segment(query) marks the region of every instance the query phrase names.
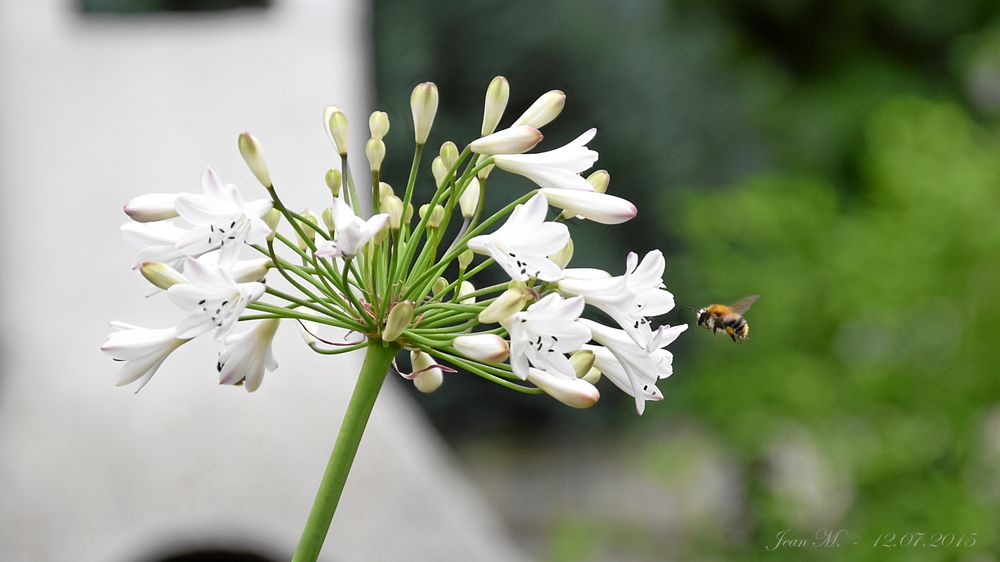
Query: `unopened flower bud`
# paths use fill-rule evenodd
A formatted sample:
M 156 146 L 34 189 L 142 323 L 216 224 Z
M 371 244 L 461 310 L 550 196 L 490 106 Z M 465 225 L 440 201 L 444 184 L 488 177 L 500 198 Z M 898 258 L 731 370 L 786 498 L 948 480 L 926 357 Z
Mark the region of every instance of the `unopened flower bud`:
M 261 146 L 255 137 L 247 132 L 242 132 L 238 138 L 238 147 L 242 157 L 260 183 L 264 186 L 270 188 L 272 184 L 268 169 L 263 158 Z
M 461 270 L 465 271 L 474 259 L 474 254 L 471 250 L 467 249 L 461 252 L 458 256 L 458 260 L 459 266 Z
M 396 304 L 390 309 L 382 335 L 383 341 L 390 342 L 395 341 L 409 325 L 413 317 L 414 307 L 412 301 L 403 301 Z
M 486 93 L 483 120 L 481 130 L 481 136 L 485 136 L 494 132 L 501 119 L 506 107 L 509 97 L 510 88 L 506 78 L 502 76 L 497 76 L 490 83 Z
M 460 210 L 464 219 L 471 219 L 475 214 L 479 203 L 481 188 L 480 182 L 477 178 L 473 178 L 463 192 L 459 199 Z
M 604 169 L 595 171 L 588 176 L 587 180 L 593 187 L 595 192 L 602 193 L 606 193 L 610 182 L 610 174 Z
M 549 259 L 557 265 L 561 269 L 565 268 L 572 258 L 574 251 L 574 244 L 571 238 L 567 242 L 566 246 L 555 254 L 549 256 Z
M 385 155 L 385 143 L 380 139 L 372 138 L 366 143 L 365 152 L 366 156 L 370 163 L 370 170 L 374 172 L 379 170 Z
M 410 352 L 411 364 L 414 373 L 418 373 L 413 377 L 413 383 L 418 390 L 423 393 L 429 393 L 433 392 L 439 388 L 443 382 L 443 374 L 440 368 L 431 366 L 435 364 L 432 356 L 422 351 L 416 350 Z
M 145 279 L 158 288 L 165 290 L 174 285 L 180 283 L 189 283 L 188 279 L 182 274 L 168 265 L 158 262 L 143 262 L 138 269 Z
M 138 196 L 132 199 L 123 207 L 123 211 L 134 221 L 144 223 L 170 219 L 178 216 L 175 205 L 178 194 L 163 194 L 155 193 Z
M 315 242 L 315 229 L 305 224 L 299 223 L 302 233 L 305 237 L 305 239 L 296 232 L 299 248 L 304 251 L 308 250 L 309 245 L 306 241 L 307 239 L 309 243 Z M 300 215 L 315 227 L 318 227 L 319 219 L 312 211 L 304 210 Z
M 476 334 L 472 335 L 459 336 L 453 340 L 452 345 L 457 351 L 466 357 L 477 361 L 498 363 L 504 361 L 509 355 L 509 347 L 507 341 L 494 334 Z
M 394 191 L 388 183 L 379 181 L 378 190 L 378 196 L 380 204 L 381 205 L 386 197 L 394 195 Z
M 324 121 L 328 135 L 341 156 L 347 155 L 348 150 L 348 122 L 345 114 L 337 106 L 329 106 L 324 109 Z
M 409 224 L 413 218 L 414 207 L 412 203 L 407 203 L 407 205 L 403 215 L 402 222 L 404 224 Z
M 441 186 L 447 177 L 449 169 L 445 166 L 441 157 L 435 157 L 432 162 L 431 168 L 435 181 L 436 186 Z
M 447 279 L 443 277 L 439 277 L 432 285 L 432 293 L 435 297 L 439 295 L 450 285 Z
M 426 143 L 431 128 L 435 117 L 438 105 L 438 93 L 436 85 L 431 82 L 424 82 L 416 86 L 412 92 L 410 102 L 414 126 L 415 141 L 418 146 Z
M 380 111 L 376 111 L 371 114 L 369 121 L 369 125 L 372 139 L 373 138 L 382 140 L 388 132 L 390 127 L 389 119 L 387 113 Z
M 595 355 L 593 351 L 588 349 L 584 349 L 575 352 L 568 358 L 578 378 L 582 378 L 592 369 L 595 359 Z
M 324 224 L 327 228 L 328 232 L 333 233 L 335 230 L 334 214 L 332 208 L 327 208 L 322 211 L 321 216 Z
M 324 178 L 333 198 L 339 197 L 342 185 L 342 175 L 340 171 L 335 169 L 329 169 L 326 173 L 325 178 Z
M 319 341 L 315 335 L 318 329 L 318 325 L 316 322 L 304 320 L 299 320 L 296 324 L 298 325 L 300 334 L 307 346 L 314 348 L 318 345 Z
M 476 296 L 465 296 L 475 292 L 475 287 L 470 281 L 462 281 L 459 288 L 458 295 L 458 302 L 461 304 L 475 304 L 476 300 Z
M 542 140 L 543 136 L 536 128 L 524 125 L 519 125 L 502 130 L 480 138 L 470 143 L 470 149 L 477 154 L 519 154 L 530 150 Z
M 485 167 L 480 170 L 477 176 L 480 182 L 485 182 L 488 177 L 490 173 L 494 168 L 495 166 L 491 164 Z
M 282 217 L 281 212 L 277 209 L 271 208 L 262 218 L 262 219 L 268 227 L 270 231 L 267 236 L 267 240 L 270 241 L 274 239 L 277 227 Z
M 427 228 L 439 228 L 445 217 L 445 209 L 440 205 L 435 205 L 432 211 L 430 210 L 430 215 L 427 219 Z M 424 204 L 419 209 L 419 215 L 421 219 L 424 219 L 430 208 L 430 204 Z
M 492 302 L 488 307 L 479 313 L 478 318 L 479 322 L 488 324 L 501 322 L 516 313 L 522 310 L 526 304 L 530 301 L 532 295 L 526 287 L 522 286 L 514 286 L 509 288 Z
M 602 372 L 595 367 L 592 367 L 581 379 L 593 385 L 595 385 L 599 382 L 602 375 Z
M 451 169 L 457 163 L 459 156 L 459 150 L 453 141 L 447 141 L 441 145 L 439 153 L 441 159 L 446 169 Z
M 561 90 L 552 90 L 542 95 L 516 120 L 512 126 L 524 125 L 528 125 L 536 128 L 540 128 L 555 119 L 561 112 L 565 104 L 566 96 Z
M 394 195 L 389 195 L 382 199 L 381 207 L 381 211 L 389 215 L 389 228 L 394 231 L 398 231 L 400 229 L 403 210 L 402 201 Z
M 238 283 L 245 283 L 262 280 L 265 277 L 269 269 L 273 267 L 273 262 L 268 258 L 255 258 L 257 259 L 243 260 L 236 261 L 231 271 L 234 280 Z
M 574 408 L 587 408 L 592 406 L 599 400 L 600 396 L 598 389 L 591 384 L 582 379 L 568 379 L 533 368 L 529 368 L 527 379 L 548 394 L 562 403 Z
M 546 199 L 551 206 L 561 208 L 572 216 L 578 216 L 604 224 L 619 224 L 627 221 L 635 217 L 637 212 L 636 207 L 630 202 L 622 198 L 607 194 L 581 190 L 544 188 L 539 191 L 545 195 Z

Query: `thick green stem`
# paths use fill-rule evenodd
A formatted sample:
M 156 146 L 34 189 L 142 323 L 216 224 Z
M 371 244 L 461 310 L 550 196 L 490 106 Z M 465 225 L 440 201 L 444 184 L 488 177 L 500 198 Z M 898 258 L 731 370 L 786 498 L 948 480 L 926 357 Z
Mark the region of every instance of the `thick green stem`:
M 318 557 L 324 542 L 369 417 L 398 346 L 391 344 L 387 346 L 377 339 L 371 339 L 368 344 L 367 353 L 340 429 L 337 439 L 292 562 L 314 562 Z

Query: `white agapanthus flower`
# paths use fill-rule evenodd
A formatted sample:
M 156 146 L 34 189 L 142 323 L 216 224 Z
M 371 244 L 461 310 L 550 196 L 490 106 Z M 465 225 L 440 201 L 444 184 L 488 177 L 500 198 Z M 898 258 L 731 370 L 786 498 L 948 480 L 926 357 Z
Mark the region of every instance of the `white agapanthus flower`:
M 244 243 L 263 243 L 271 230 L 262 218 L 272 207 L 272 202 L 266 198 L 245 202 L 238 188 L 232 184 L 223 184 L 216 174 L 209 167 L 202 176 L 203 194 L 181 193 L 175 203 L 179 217 L 192 226 L 176 243 L 178 249 L 191 256 L 199 255 L 218 248 L 222 248 L 222 259 L 236 259 Z
M 134 266 L 138 266 L 144 262 L 151 261 L 164 263 L 176 268 L 181 266 L 184 259 L 188 254 L 183 250 L 177 248 L 177 242 L 187 231 L 171 221 L 141 223 L 137 222 L 129 222 L 121 225 L 121 231 L 126 241 L 140 250 L 134 259 Z
M 545 222 L 548 205 L 544 195 L 537 194 L 523 204 L 516 206 L 503 226 L 492 233 L 474 237 L 468 241 L 468 247 L 474 252 L 492 257 L 514 280 L 523 281 L 533 278 L 545 281 L 556 281 L 562 277 L 561 268 L 547 257 L 556 253 L 566 245 L 569 239 L 569 231 L 563 223 Z
M 575 370 L 565 354 L 576 351 L 591 338 L 590 332 L 584 325 L 577 321 L 585 306 L 583 299 L 578 297 L 566 299 L 554 292 L 528 307 L 526 311 L 516 313 L 502 322 L 510 335 L 510 364 L 515 375 L 527 380 L 529 364 L 548 373 L 570 379 L 576 379 Z
M 593 187 L 580 173 L 592 167 L 598 158 L 598 153 L 587 148 L 586 144 L 592 140 L 596 134 L 596 129 L 592 128 L 562 147 L 547 152 L 526 154 L 506 154 L 493 156 L 494 164 L 500 169 L 526 177 L 542 188 L 569 189 L 593 191 Z
M 226 265 L 206 263 L 192 258 L 186 258 L 184 268 L 184 274 L 190 282 L 176 284 L 167 289 L 167 294 L 176 305 L 190 314 L 180 322 L 177 328 L 177 338 L 193 338 L 215 329 L 215 339 L 220 340 L 229 334 L 247 305 L 257 300 L 264 292 L 266 286 L 258 281 L 239 283 L 234 279 L 231 271 Z
M 566 270 L 566 276 L 559 283 L 558 291 L 567 296 L 581 296 L 588 304 L 601 310 L 618 323 L 637 344 L 649 350 L 654 349 L 654 333 L 650 325 L 649 318 L 665 314 L 674 308 L 674 297 L 665 287 L 662 277 L 665 267 L 664 257 L 658 249 L 647 253 L 640 263 L 635 252 L 628 253 L 625 274 L 608 278 L 587 278 L 582 275 L 576 275 L 572 269 Z
M 145 386 L 166 358 L 176 349 L 188 341 L 188 338 L 177 338 L 175 328 L 152 329 L 139 327 L 118 321 L 110 323 L 114 331 L 108 337 L 106 343 L 101 346 L 101 350 L 109 354 L 114 360 L 125 362 L 117 374 L 116 384 L 120 386 L 139 381 L 138 390 Z
M 595 352 L 595 366 L 611 379 L 614 384 L 635 398 L 637 412 L 641 415 L 644 411 L 645 400 L 662 400 L 662 395 L 655 385 L 658 380 L 672 374 L 672 354 L 662 348 L 675 340 L 680 333 L 687 329 L 687 325 L 672 326 L 664 326 L 658 329 L 654 337 L 654 348 L 651 352 L 637 344 L 625 331 L 612 328 L 586 319 L 582 319 L 578 322 L 591 330 L 592 337 L 600 346 L 582 346 Z M 610 361 L 611 357 L 617 361 L 617 366 Z
M 363 350 L 366 355 L 325 477 L 294 559 L 316 560 L 365 426 L 386 374 L 402 353 L 409 353 L 414 372 L 404 375 L 422 392 L 443 391 L 444 373 L 471 374 L 517 392 L 547 396 L 573 408 L 587 408 L 598 402 L 600 373 L 634 398 L 640 415 L 646 402 L 663 398 L 656 382 L 672 373 L 672 355 L 663 348 L 688 326 L 651 328 L 650 319 L 671 311 L 675 302 L 663 283 L 663 254 L 629 255 L 623 276 L 585 267 L 566 269 L 577 249 L 563 220 L 575 217 L 613 226 L 637 215 L 633 203 L 606 193 L 611 174 L 601 169 L 583 177 L 599 156 L 586 145 L 596 136 L 593 128 L 556 150 L 526 153 L 544 139 L 538 130 L 562 112 L 567 96 L 557 89 L 544 94 L 508 128 L 495 132 L 509 99 L 509 83 L 497 76 L 488 88 L 479 139 L 430 139 L 439 99 L 434 83 L 417 84 L 410 99 L 415 145 L 409 176 L 391 178 L 384 138 L 390 129 L 390 115 L 376 110 L 367 121 L 372 136 L 365 145 L 370 166 L 357 178 L 349 170 L 349 117 L 333 105 L 324 110 L 324 124 L 337 152 L 340 169 L 327 169 L 322 196 L 333 202 L 318 218 L 311 212 L 292 212 L 276 188 L 284 183 L 268 169 L 261 143 L 249 133 L 240 133 L 236 144 L 252 175 L 266 190 L 268 198 L 246 202 L 237 187 L 223 183 L 209 168 L 202 177 L 202 193 L 139 195 L 124 206 L 131 221 L 121 228 L 125 238 L 141 248 L 135 264 L 139 274 L 186 313 L 174 328 L 149 329 L 118 323 L 102 349 L 125 364 L 118 375 L 118 384 L 146 383 L 169 354 L 190 339 L 209 333 L 222 344 L 218 357 L 219 382 L 254 392 L 274 368 L 273 339 L 282 319 L 297 323 L 307 350 L 328 356 Z M 497 209 L 488 208 L 496 193 L 494 177 L 507 172 L 527 177 L 539 188 Z M 580 317 L 588 304 L 621 323 L 621 331 Z M 490 282 L 486 268 L 498 266 L 512 279 L 505 283 Z M 440 150 L 427 169 L 428 143 L 442 143 Z M 264 278 L 274 268 L 281 277 L 265 288 Z M 233 329 L 238 322 L 249 322 L 244 330 Z M 319 329 L 336 335 L 324 340 Z
M 316 255 L 320 257 L 338 257 L 351 258 L 359 253 L 362 247 L 380 231 L 388 226 L 389 215 L 384 213 L 377 214 L 366 220 L 357 217 L 350 205 L 338 198 L 333 200 L 333 219 L 335 231 L 333 240 L 321 240 L 316 243 Z
M 224 340 L 225 347 L 220 354 L 217 366 L 220 377 L 220 384 L 237 384 L 243 381 L 246 392 L 253 392 L 259 388 L 266 372 L 274 371 L 278 366 L 273 354 L 272 345 L 274 336 L 280 323 L 280 319 L 266 319 L 256 323 L 254 327 L 245 331 L 228 335 Z

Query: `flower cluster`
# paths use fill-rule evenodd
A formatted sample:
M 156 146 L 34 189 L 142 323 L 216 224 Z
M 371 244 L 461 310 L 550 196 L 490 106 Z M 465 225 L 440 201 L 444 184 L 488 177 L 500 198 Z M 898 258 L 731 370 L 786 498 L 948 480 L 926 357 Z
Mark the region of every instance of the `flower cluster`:
M 210 333 L 222 344 L 217 363 L 220 384 L 240 384 L 252 392 L 277 365 L 270 346 L 281 321 L 296 323 L 309 349 L 322 354 L 338 354 L 378 345 L 409 354 L 409 372 L 393 365 L 422 392 L 436 391 L 447 373 L 465 371 L 528 394 L 546 393 L 569 406 L 587 408 L 600 398 L 595 384 L 603 376 L 634 399 L 640 415 L 647 401 L 663 398 L 656 382 L 672 373 L 672 354 L 664 349 L 688 326 L 653 325 L 652 320 L 672 310 L 675 301 L 663 284 L 664 258 L 660 251 L 628 255 L 620 276 L 596 269 L 568 267 L 574 250 L 567 221 L 590 221 L 613 226 L 637 215 L 633 203 L 607 193 L 610 177 L 603 169 L 584 176 L 599 157 L 589 146 L 597 132 L 592 128 L 564 146 L 543 152 L 530 152 L 544 138 L 540 130 L 559 115 L 567 99 L 560 90 L 546 93 L 504 129 L 497 130 L 506 109 L 510 86 L 499 76 L 488 87 L 480 136 L 462 148 L 445 141 L 429 167 L 435 183 L 426 204 L 416 202 L 422 159 L 438 105 L 438 91 L 433 83 L 418 84 L 411 97 L 415 151 L 410 175 L 400 195 L 380 175 L 390 120 L 383 111 L 371 114 L 365 151 L 370 173 L 356 186 L 348 161 L 348 118 L 335 106 L 324 110 L 324 127 L 340 159 L 339 169 L 330 169 L 324 178 L 331 195 L 331 206 L 319 213 L 291 211 L 279 197 L 257 140 L 247 133 L 240 134 L 237 147 L 268 196 L 248 201 L 236 186 L 223 183 L 211 169 L 202 174 L 201 193 L 141 195 L 123 207 L 131 221 L 121 227 L 126 238 L 140 249 L 134 265 L 146 280 L 184 312 L 174 327 L 150 329 L 117 322 L 102 349 L 123 363 L 117 384 L 146 384 L 169 354 L 191 339 Z M 485 213 L 484 194 L 494 169 L 525 177 L 536 186 L 493 214 Z M 486 287 L 474 286 L 476 275 L 493 264 L 503 269 L 510 281 Z M 589 305 L 589 316 L 611 319 L 611 326 L 583 317 Z

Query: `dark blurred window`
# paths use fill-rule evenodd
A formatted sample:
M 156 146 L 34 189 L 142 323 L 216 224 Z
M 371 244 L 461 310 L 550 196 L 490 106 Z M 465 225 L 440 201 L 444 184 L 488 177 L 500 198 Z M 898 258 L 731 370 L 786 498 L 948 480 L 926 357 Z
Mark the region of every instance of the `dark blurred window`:
M 271 4 L 271 0 L 79 0 L 78 4 L 81 11 L 87 13 L 111 13 L 140 14 L 158 12 L 206 12 L 228 10 L 240 8 L 268 8 Z

